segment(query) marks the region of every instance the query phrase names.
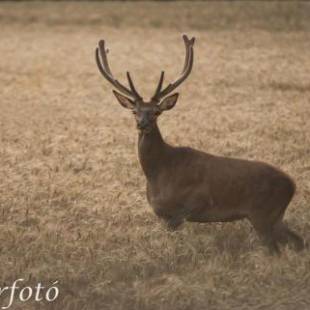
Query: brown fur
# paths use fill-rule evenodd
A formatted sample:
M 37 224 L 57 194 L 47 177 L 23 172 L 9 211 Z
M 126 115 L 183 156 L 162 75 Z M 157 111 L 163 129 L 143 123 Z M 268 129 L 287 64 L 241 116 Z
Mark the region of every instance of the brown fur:
M 295 183 L 287 174 L 272 166 L 261 162 L 215 156 L 187 147 L 174 147 L 168 144 L 163 140 L 156 122 L 149 133 L 140 132 L 138 147 L 140 162 L 147 179 L 147 195 L 148 201 L 157 215 L 165 220 L 171 229 L 175 229 L 186 220 L 192 222 L 225 222 L 247 218 L 250 221 L 257 232 L 272 251 L 279 252 L 278 242 L 285 243 L 291 240 L 298 250 L 303 248 L 303 240 L 295 233 L 288 229 L 282 220 L 286 209 L 295 192 Z
M 194 55 L 193 46 L 196 38 L 191 39 L 183 35 L 186 52 L 184 67 L 180 77 L 163 89 L 164 72 L 162 72 L 155 93 L 149 102 L 145 102 L 134 86 L 129 71 L 127 77 L 130 89 L 118 82 L 114 77 L 108 65 L 107 54 L 104 40 L 99 41 L 99 46 L 96 50 L 96 59 L 99 70 L 108 81 L 122 93 L 113 92 L 121 105 L 134 113 L 138 129 L 140 130 L 139 139 L 139 157 L 141 165 L 147 179 L 147 198 L 155 213 L 166 221 L 170 229 L 175 229 L 186 220 L 192 222 L 225 222 L 247 218 L 272 252 L 280 253 L 278 243 L 286 243 L 292 241 L 296 249 L 301 250 L 304 246 L 303 239 L 289 229 L 283 222 L 284 213 L 295 192 L 295 183 L 288 175 L 273 166 L 260 162 L 229 158 L 211 155 L 188 147 L 174 147 L 169 145 L 163 140 L 157 124 L 157 117 L 164 111 L 172 109 L 175 105 L 178 98 L 178 93 L 168 95 L 186 79 L 192 70 Z

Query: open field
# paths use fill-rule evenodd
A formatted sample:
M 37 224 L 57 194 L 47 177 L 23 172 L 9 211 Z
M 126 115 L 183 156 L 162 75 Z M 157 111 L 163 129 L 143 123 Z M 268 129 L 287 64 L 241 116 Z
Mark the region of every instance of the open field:
M 245 4 L 244 11 L 240 4 L 231 7 L 227 4 L 177 3 L 124 4 L 114 3 L 79 4 L 0 3 L 0 90 L 0 282 L 2 287 L 20 278 L 33 287 L 39 282 L 47 285 L 59 280 L 60 296 L 54 303 L 17 302 L 9 309 L 116 310 L 173 310 L 189 309 L 202 310 L 270 310 L 310 310 L 310 249 L 298 253 L 284 247 L 282 257 L 272 257 L 267 254 L 250 225 L 245 221 L 223 224 L 186 224 L 177 232 L 169 233 L 147 205 L 145 194 L 145 180 L 139 165 L 136 148 L 137 133 L 132 115 L 118 104 L 112 94 L 110 85 L 100 75 L 94 62 L 94 49 L 101 38 L 107 39 L 111 67 L 118 79 L 125 79 L 126 70 L 130 71 L 139 89 L 146 97 L 152 93 L 162 68 L 166 71 L 166 81 L 173 80 L 182 68 L 184 53 L 181 32 L 196 36 L 194 69 L 189 79 L 180 89 L 181 96 L 174 110 L 163 115 L 158 121 L 164 137 L 173 145 L 188 145 L 211 153 L 265 161 L 280 167 L 294 177 L 297 184 L 297 194 L 285 214 L 290 226 L 310 242 L 310 32 L 309 3 L 281 4 L 277 10 L 277 4 Z M 0 296 L 1 306 L 8 303 Z

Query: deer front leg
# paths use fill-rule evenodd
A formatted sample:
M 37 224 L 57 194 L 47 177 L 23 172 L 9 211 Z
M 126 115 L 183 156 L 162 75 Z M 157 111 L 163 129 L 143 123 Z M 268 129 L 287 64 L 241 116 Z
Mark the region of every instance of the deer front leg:
M 174 231 L 178 229 L 184 222 L 184 217 L 175 217 L 171 218 L 165 219 L 165 221 L 167 225 L 167 229 L 170 231 Z
M 184 222 L 186 215 L 186 211 L 182 208 L 173 207 L 161 206 L 157 206 L 154 210 L 155 214 L 160 218 L 164 220 L 165 224 L 167 225 L 167 229 L 170 231 L 174 231 L 178 229 Z

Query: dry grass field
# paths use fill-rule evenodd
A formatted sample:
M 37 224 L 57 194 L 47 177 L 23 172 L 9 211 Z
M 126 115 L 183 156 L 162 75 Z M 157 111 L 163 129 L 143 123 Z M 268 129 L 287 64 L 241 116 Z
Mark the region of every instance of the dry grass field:
M 183 66 L 184 49 L 181 37 L 182 32 L 196 36 L 194 69 L 192 75 L 180 89 L 181 96 L 175 108 L 161 117 L 159 123 L 163 135 L 171 144 L 191 146 L 215 154 L 266 161 L 280 167 L 295 178 L 298 190 L 285 216 L 291 227 L 310 242 L 310 31 L 310 3 L 223 3 L 78 3 L 0 3 L 0 87 L 1 91 L 0 114 L 0 286 L 10 285 L 18 278 L 25 279 L 24 285 L 48 284 L 59 281 L 60 297 L 54 302 L 15 302 L 10 309 L 109 310 L 182 310 L 244 310 L 310 310 L 310 251 L 297 252 L 285 247 L 281 257 L 269 256 L 247 221 L 222 224 L 185 224 L 178 232 L 168 232 L 148 206 L 145 195 L 145 181 L 137 157 L 137 133 L 132 115 L 118 104 L 112 94 L 110 85 L 100 76 L 94 61 L 94 50 L 99 39 L 106 38 L 110 51 L 110 64 L 116 76 L 124 81 L 126 69 L 131 71 L 136 84 L 145 96 L 149 96 L 154 89 L 161 70 L 166 70 L 167 81 L 174 79 Z M 7 302 L 1 295 L 1 306 Z

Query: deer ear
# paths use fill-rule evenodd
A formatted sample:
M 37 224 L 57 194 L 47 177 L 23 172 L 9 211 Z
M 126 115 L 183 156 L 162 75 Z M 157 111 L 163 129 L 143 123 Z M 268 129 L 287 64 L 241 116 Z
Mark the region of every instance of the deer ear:
M 129 109 L 133 109 L 135 106 L 135 105 L 134 101 L 122 95 L 114 90 L 113 91 L 113 92 L 119 103 L 125 108 Z
M 174 94 L 169 96 L 162 101 L 159 106 L 160 110 L 163 111 L 172 109 L 175 105 L 177 101 L 179 94 L 177 93 Z

